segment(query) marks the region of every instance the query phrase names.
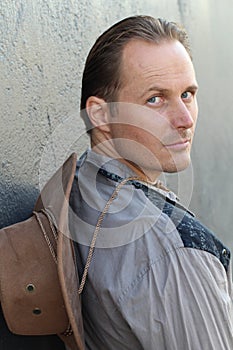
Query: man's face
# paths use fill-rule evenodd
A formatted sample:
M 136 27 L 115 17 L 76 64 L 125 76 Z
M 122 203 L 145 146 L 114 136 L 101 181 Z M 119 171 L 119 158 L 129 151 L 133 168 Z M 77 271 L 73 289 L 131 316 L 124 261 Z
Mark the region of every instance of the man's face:
M 122 86 L 118 94 L 117 113 L 114 113 L 110 120 L 110 137 L 116 150 L 121 157 L 131 164 L 139 168 L 153 180 L 161 171 L 168 172 L 176 172 L 184 169 L 190 164 L 190 152 L 198 111 L 196 99 L 197 84 L 193 65 L 189 56 L 182 44 L 177 41 L 167 41 L 158 45 L 140 40 L 132 40 L 124 47 L 121 68 L 121 76 Z

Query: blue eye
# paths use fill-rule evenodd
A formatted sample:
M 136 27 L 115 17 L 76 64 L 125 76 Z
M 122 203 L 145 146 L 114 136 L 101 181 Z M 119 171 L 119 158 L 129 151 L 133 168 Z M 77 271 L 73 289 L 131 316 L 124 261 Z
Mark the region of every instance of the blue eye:
M 152 96 L 151 98 L 147 100 L 147 103 L 155 105 L 161 104 L 162 100 L 163 101 L 162 97 L 156 96 Z
M 152 97 L 147 101 L 150 103 L 155 103 L 156 102 L 156 98 L 158 98 L 154 96 Z
M 184 99 L 190 99 L 192 97 L 192 93 L 189 91 L 185 91 L 185 92 L 181 94 L 181 98 Z

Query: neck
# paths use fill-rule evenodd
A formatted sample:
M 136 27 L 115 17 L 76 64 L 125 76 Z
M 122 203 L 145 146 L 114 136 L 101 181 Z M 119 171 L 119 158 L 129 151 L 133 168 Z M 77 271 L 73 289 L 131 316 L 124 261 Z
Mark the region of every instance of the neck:
M 91 147 L 94 152 L 109 157 L 109 158 L 116 159 L 130 168 L 135 174 L 141 180 L 151 184 L 155 184 L 161 172 L 153 170 L 148 169 L 144 169 L 130 160 L 122 158 L 121 156 L 114 147 L 113 143 L 111 141 L 107 140 L 102 141 L 98 139 L 99 143 L 95 138 L 91 138 Z
M 125 164 L 131 169 L 134 171 L 134 172 L 140 179 L 141 180 L 147 183 L 154 184 L 156 184 L 157 181 L 159 176 L 160 176 L 161 172 L 150 171 L 150 170 L 145 169 L 141 169 L 139 166 L 132 162 L 122 158 L 119 158 L 119 161 Z

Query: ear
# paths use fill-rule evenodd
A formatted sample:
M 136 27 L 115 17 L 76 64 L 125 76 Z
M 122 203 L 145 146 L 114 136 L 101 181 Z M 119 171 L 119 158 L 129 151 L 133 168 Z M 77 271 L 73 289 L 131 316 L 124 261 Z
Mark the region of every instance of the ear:
M 87 99 L 86 104 L 86 110 L 92 125 L 102 131 L 109 131 L 108 114 L 108 110 L 107 105 L 104 99 L 99 98 L 95 96 L 91 96 Z

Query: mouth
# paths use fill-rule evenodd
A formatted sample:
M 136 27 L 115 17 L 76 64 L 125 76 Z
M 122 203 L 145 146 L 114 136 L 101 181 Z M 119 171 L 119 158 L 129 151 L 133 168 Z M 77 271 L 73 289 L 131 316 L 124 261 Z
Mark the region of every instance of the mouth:
M 180 150 L 184 150 L 190 146 L 191 144 L 191 138 L 189 138 L 187 139 L 179 140 L 179 141 L 169 144 L 165 145 L 165 149 L 166 148 L 169 150 L 175 150 L 179 151 Z

